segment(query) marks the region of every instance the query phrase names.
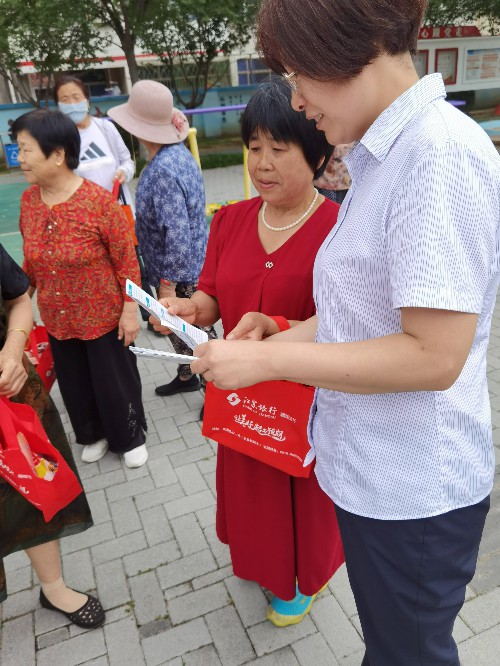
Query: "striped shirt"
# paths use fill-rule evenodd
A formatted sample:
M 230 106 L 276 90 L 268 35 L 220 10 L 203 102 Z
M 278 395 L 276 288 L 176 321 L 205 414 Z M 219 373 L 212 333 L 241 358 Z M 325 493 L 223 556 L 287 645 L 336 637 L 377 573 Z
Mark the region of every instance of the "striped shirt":
M 317 458 L 316 473 L 321 487 L 341 508 L 359 515 L 380 519 L 411 519 L 436 515 L 478 502 L 490 492 L 495 471 L 489 400 L 486 379 L 486 356 L 490 327 L 500 275 L 500 158 L 486 134 L 475 122 L 447 103 L 440 73 L 423 78 L 385 109 L 345 159 L 353 184 L 341 209 L 338 222 L 318 252 L 314 274 L 314 293 L 318 317 L 317 342 L 349 342 L 369 339 L 401 332 L 400 307 L 433 308 L 479 314 L 477 329 L 469 356 L 457 381 L 449 390 L 372 395 L 358 395 L 317 389 L 308 432 Z

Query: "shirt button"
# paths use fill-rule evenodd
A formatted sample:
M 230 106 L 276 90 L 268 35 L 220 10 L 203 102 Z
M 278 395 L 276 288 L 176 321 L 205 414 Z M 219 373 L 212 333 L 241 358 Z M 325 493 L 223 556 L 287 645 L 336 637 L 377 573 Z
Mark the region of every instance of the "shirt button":
M 65 310 L 60 310 L 60 314 L 65 314 Z
M 49 224 L 47 228 L 50 230 L 52 229 L 52 226 L 50 225 Z
M 266 263 L 266 268 L 270 269 L 271 268 L 273 267 L 273 262 L 269 261 L 267 262 Z
M 54 275 L 56 274 L 56 271 L 53 270 L 51 273 Z
M 56 292 L 56 295 L 59 296 L 60 294 L 60 292 Z

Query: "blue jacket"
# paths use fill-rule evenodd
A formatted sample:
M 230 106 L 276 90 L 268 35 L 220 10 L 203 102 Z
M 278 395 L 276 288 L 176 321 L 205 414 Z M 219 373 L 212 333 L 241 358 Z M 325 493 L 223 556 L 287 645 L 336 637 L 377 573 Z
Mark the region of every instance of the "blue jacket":
M 182 142 L 162 147 L 143 171 L 138 183 L 136 195 L 136 234 L 151 284 L 158 287 L 161 278 L 173 281 L 193 284 L 197 283 L 205 255 L 207 240 L 207 228 L 205 212 L 205 198 L 204 185 L 200 169 L 189 151 Z

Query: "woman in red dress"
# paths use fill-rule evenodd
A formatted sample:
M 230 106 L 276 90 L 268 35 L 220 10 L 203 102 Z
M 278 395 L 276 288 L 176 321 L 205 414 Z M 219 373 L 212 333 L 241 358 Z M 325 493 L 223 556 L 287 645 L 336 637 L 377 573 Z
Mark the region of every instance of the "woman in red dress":
M 251 326 L 265 336 L 278 332 L 278 324 L 267 315 L 283 317 L 292 325 L 313 315 L 312 274 L 316 253 L 336 221 L 339 206 L 318 194 L 312 182 L 331 153 L 323 133 L 316 130 L 315 123 L 290 109 L 290 88 L 279 79 L 260 87 L 250 101 L 242 117 L 242 137 L 249 150 L 249 172 L 260 197 L 222 208 L 213 219 L 205 262 L 195 294 L 189 299 L 166 299 L 162 301 L 172 313 L 200 326 L 212 325 L 221 317 L 224 329 L 233 338 L 241 327 L 231 335 L 241 318 L 248 312 L 243 328 Z M 219 445 L 216 471 L 217 505 L 216 529 L 219 540 L 229 545 L 235 576 L 258 582 L 275 594 L 267 618 L 279 627 L 299 622 L 310 609 L 316 595 L 326 584 L 344 560 L 333 503 L 320 488 L 313 472 L 308 478 L 296 478 L 235 451 Z

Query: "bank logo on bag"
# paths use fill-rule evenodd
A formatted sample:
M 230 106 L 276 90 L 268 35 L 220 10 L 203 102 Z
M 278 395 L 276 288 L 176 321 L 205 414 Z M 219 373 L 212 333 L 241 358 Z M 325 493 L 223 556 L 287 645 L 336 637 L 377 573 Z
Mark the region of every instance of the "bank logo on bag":
M 234 406 L 238 405 L 241 401 L 241 400 L 237 394 L 238 393 L 231 393 L 231 394 L 227 396 L 227 401 L 233 406 Z

